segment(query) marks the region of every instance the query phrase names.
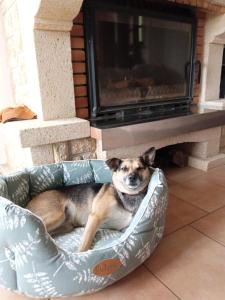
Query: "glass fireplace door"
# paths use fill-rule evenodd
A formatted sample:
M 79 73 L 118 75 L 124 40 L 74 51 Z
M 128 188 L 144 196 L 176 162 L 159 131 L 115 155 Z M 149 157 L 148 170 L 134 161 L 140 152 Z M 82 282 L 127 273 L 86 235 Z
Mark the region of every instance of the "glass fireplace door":
M 112 6 L 107 8 L 106 3 L 95 7 L 92 3 L 87 14 L 86 32 L 88 57 L 89 81 L 89 91 L 94 103 L 91 106 L 95 112 L 93 115 L 97 116 L 98 112 L 111 111 L 136 107 L 166 103 L 170 103 L 181 100 L 190 102 L 192 95 L 194 55 L 194 40 L 195 20 L 192 15 L 173 14 L 165 12 L 154 12 L 150 10 L 143 10 L 128 7 L 119 9 Z

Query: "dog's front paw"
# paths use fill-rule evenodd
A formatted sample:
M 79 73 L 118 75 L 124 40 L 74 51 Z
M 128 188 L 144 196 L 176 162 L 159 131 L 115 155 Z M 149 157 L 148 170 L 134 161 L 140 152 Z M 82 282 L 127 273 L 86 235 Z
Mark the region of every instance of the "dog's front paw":
M 90 248 L 86 246 L 88 245 L 81 244 L 78 249 L 79 252 L 84 252 L 88 250 Z

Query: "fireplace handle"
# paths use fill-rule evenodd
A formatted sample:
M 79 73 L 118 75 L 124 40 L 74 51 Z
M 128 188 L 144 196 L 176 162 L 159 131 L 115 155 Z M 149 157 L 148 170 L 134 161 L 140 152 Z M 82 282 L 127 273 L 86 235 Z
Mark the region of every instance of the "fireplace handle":
M 197 83 L 200 84 L 201 80 L 201 62 L 202 61 L 198 60 L 196 61 L 195 62 L 195 68 L 197 68 Z
M 190 67 L 191 66 L 190 62 L 187 62 L 185 65 L 185 77 L 187 83 L 189 81 Z

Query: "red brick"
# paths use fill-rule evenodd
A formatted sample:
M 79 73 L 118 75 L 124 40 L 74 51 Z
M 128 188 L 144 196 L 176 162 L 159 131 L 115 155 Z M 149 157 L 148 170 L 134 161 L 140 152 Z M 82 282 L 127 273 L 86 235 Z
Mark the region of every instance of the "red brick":
M 198 17 L 199 20 L 205 20 L 206 18 L 206 13 L 207 15 L 206 11 L 201 8 L 197 7 L 196 12 L 195 12 L 197 17 Z M 205 1 L 205 0 L 202 2 L 204 3 Z
M 76 105 L 76 108 L 87 108 L 88 106 L 88 98 L 86 97 L 76 97 L 75 101 Z
M 74 84 L 77 85 L 84 85 L 88 82 L 87 81 L 86 75 L 82 74 L 78 74 L 77 76 L 77 74 L 73 76 L 74 80 Z
M 197 26 L 199 28 L 204 28 L 205 24 L 205 19 L 199 18 L 198 17 Z
M 197 0 L 190 0 L 190 5 L 193 6 L 197 6 Z
M 194 89 L 194 97 L 196 97 L 200 95 L 201 87 L 200 89 L 200 84 L 196 84 L 195 88 Z
M 76 97 L 87 96 L 87 87 L 85 86 L 75 86 L 75 99 Z
M 71 36 L 79 37 L 83 37 L 84 35 L 84 30 L 83 25 L 78 24 L 74 24 L 71 31 Z
M 89 112 L 87 108 L 80 108 L 76 109 L 76 115 L 77 117 L 87 119 L 89 116 Z
M 84 49 L 84 38 L 80 37 L 72 37 L 71 40 L 71 47 L 75 49 Z
M 204 27 L 201 27 L 197 28 L 197 36 L 200 37 L 204 36 Z
M 198 49 L 197 48 L 196 55 L 198 56 L 202 56 L 203 54 L 203 50 L 204 52 L 203 47 L 202 47 Z
M 75 62 L 71 65 L 73 66 L 73 71 L 75 74 L 78 73 L 85 73 L 86 71 L 86 65 L 85 63 L 81 63 Z
M 85 51 L 83 50 L 72 50 L 72 60 L 74 61 L 81 62 L 85 61 Z

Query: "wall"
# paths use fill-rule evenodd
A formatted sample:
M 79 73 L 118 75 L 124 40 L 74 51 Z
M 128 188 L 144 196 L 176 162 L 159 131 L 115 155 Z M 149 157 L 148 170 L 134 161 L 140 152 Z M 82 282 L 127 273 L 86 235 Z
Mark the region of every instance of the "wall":
M 5 101 L 5 104 L 10 105 L 15 99 L 15 103 L 23 103 L 25 98 L 27 98 L 27 92 L 26 88 L 27 80 L 25 69 L 24 58 L 23 46 L 20 31 L 20 24 L 17 5 L 16 0 L 3 0 L 0 4 L 0 8 L 2 19 L 4 25 L 4 29 L 5 41 L 7 49 L 7 57 L 8 65 L 10 69 L 11 84 L 9 95 L 10 95 L 8 101 Z M 6 73 L 0 72 L 5 76 L 9 75 L 9 70 L 6 70 Z M 5 80 L 0 80 L 1 82 L 5 82 Z
M 4 10 L 0 9 L 0 64 L 1 68 L 0 77 L 0 111 L 4 108 L 15 104 L 13 94 L 11 76 L 9 67 L 8 62 L 7 46 L 6 43 L 9 42 L 9 34 L 7 39 L 6 40 L 5 33 L 3 23 L 3 15 L 6 20 L 6 6 Z M 1 172 L 1 165 L 4 165 L 7 161 L 6 146 L 3 140 L 1 140 L 0 147 L 0 174 Z
M 7 51 L 6 47 L 4 30 L 2 20 L 1 11 L 0 14 L 0 64 L 2 71 L 0 74 L 0 110 L 3 108 L 14 104 L 14 101 L 12 91 L 10 72 L 8 64 L 8 60 Z

